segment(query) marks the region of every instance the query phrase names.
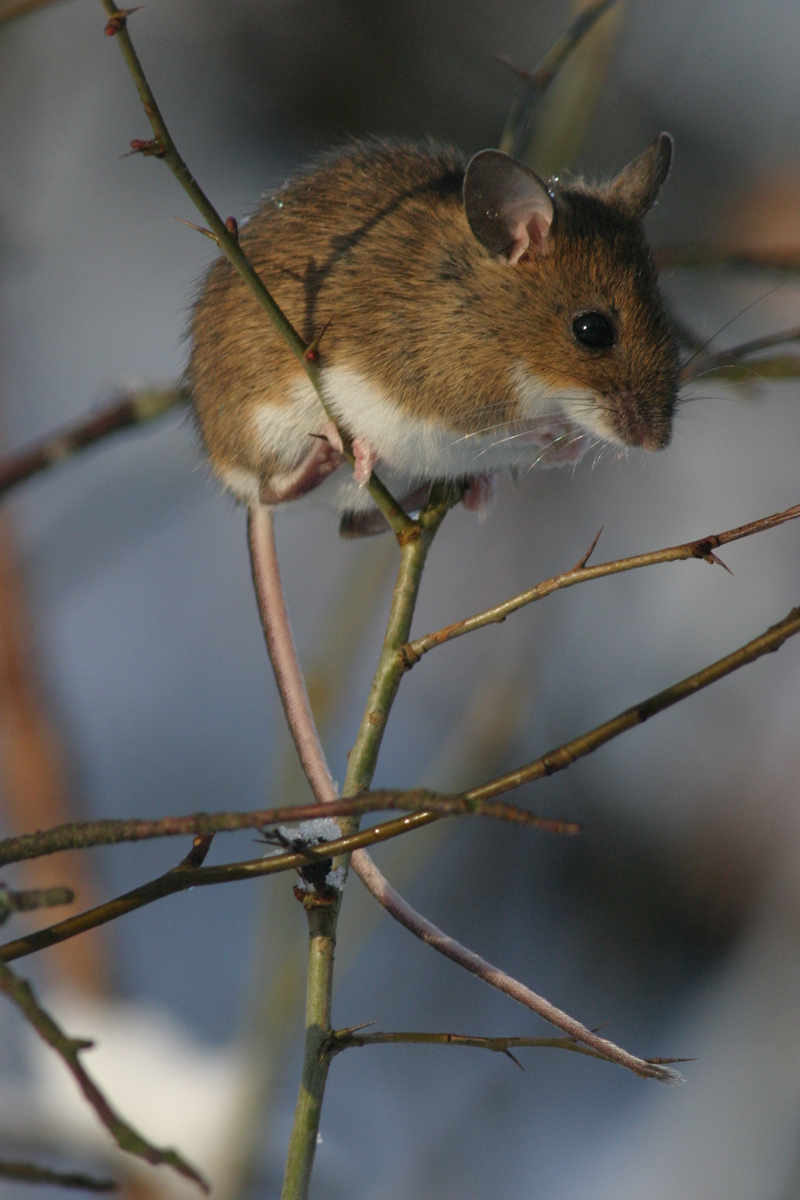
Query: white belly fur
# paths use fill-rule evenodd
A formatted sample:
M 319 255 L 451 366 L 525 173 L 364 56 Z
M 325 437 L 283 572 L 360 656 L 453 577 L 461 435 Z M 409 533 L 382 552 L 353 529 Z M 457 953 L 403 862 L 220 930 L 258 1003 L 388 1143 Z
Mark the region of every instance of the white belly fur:
M 562 395 L 519 366 L 512 369 L 513 386 L 526 419 L 517 425 L 501 427 L 466 436 L 438 423 L 404 415 L 383 391 L 351 369 L 339 367 L 324 372 L 323 385 L 331 407 L 354 438 L 361 438 L 379 454 L 376 469 L 384 483 L 399 498 L 424 482 L 435 479 L 456 479 L 480 473 L 490 474 L 508 468 L 527 469 L 543 458 L 542 447 L 551 438 L 537 439 L 536 426 L 558 428 L 577 393 Z M 265 453 L 295 465 L 306 455 L 311 434 L 319 433 L 328 419 L 309 380 L 300 378 L 293 386 L 290 403 L 283 405 L 266 404 L 255 412 L 252 431 Z M 364 511 L 374 506 L 368 492 L 354 483 L 350 470 L 345 465 L 307 496 L 289 503 L 323 503 L 339 511 Z M 259 481 L 248 473 L 231 467 L 224 481 L 242 500 L 251 501 L 258 497 Z M 589 392 L 577 399 L 592 401 Z M 533 432 L 526 422 L 535 422 Z

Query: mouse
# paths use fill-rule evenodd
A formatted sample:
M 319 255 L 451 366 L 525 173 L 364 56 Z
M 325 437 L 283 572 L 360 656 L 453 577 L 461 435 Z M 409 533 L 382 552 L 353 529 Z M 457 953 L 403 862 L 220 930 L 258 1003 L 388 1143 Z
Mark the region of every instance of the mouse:
M 490 506 L 496 474 L 573 463 L 598 444 L 659 450 L 670 442 L 679 378 L 678 348 L 658 287 L 657 274 L 642 225 L 672 166 L 673 140 L 664 132 L 609 182 L 542 180 L 526 166 L 498 150 L 483 150 L 469 158 L 448 146 L 398 141 L 361 141 L 332 153 L 271 195 L 240 230 L 239 244 L 304 341 L 316 346 L 330 421 L 303 369 L 225 257 L 214 263 L 201 286 L 191 320 L 188 382 L 199 427 L 212 467 L 229 490 L 244 503 L 275 508 L 313 497 L 340 514 L 342 534 L 356 536 L 388 528 L 365 486 L 373 470 L 407 509 L 421 506 L 433 479 L 462 481 L 464 505 L 481 513 Z M 355 459 L 353 471 L 344 464 L 340 429 L 347 432 Z

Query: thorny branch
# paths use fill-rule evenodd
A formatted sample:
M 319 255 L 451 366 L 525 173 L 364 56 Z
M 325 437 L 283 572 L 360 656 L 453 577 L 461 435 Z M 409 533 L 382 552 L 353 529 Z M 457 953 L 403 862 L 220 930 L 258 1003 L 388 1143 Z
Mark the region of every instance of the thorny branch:
M 629 708 L 610 720 L 526 765 L 471 791 L 469 795 L 477 799 L 486 799 L 565 769 L 578 759 L 592 752 L 627 730 L 643 723 L 656 714 L 703 689 L 768 653 L 776 651 L 791 637 L 800 632 L 800 607 L 796 607 L 781 621 L 736 651 L 670 687 Z
M 490 624 L 503 622 L 512 613 L 557 591 L 583 582 L 653 565 L 695 558 L 725 566 L 713 552 L 723 545 L 775 527 L 800 517 L 800 504 L 785 510 L 718 534 L 712 534 L 688 543 L 591 566 L 585 565 L 597 540 L 575 567 L 489 609 L 407 643 L 399 652 L 407 669 L 416 664 L 425 653 L 440 645 Z
M 443 794 L 423 789 L 404 790 L 379 790 L 328 803 L 241 812 L 198 813 L 177 817 L 168 816 L 152 820 L 103 819 L 89 822 L 66 823 L 48 830 L 0 840 L 0 866 L 64 851 L 166 837 L 231 832 L 327 817 L 360 815 L 367 812 L 400 809 L 407 811 L 431 810 L 442 816 L 477 815 L 506 820 L 560 834 L 579 833 L 579 827 L 573 822 L 544 818 L 516 806 L 491 803 L 476 806 L 464 796 Z M 0 915 L 2 911 L 3 897 L 0 890 Z
M 112 900 L 50 926 L 0 946 L 0 962 L 8 962 L 66 940 L 167 896 L 198 887 L 237 882 L 292 870 L 298 871 L 312 862 L 323 861 L 404 834 L 438 819 L 438 815 L 423 811 L 362 830 L 332 841 L 305 847 L 301 850 L 207 868 L 201 865 L 211 843 L 212 835 L 201 835 L 195 838 L 195 847 L 181 863 L 157 878 Z
M 345 1029 L 331 1032 L 329 1043 L 330 1052 L 336 1054 L 346 1049 L 374 1045 L 409 1044 L 442 1045 L 479 1048 L 506 1055 L 521 1067 L 511 1050 L 524 1047 L 561 1049 L 606 1061 L 611 1061 L 607 1055 L 581 1044 L 571 1037 L 487 1037 L 457 1034 L 445 1032 L 385 1032 L 361 1033 L 356 1029 Z M 664 1065 L 690 1061 L 682 1058 L 642 1060 L 657 1065 Z
M 79 1053 L 92 1047 L 92 1041 L 67 1037 L 45 1010 L 41 1008 L 29 983 L 19 978 L 4 964 L 0 962 L 0 989 L 16 1006 L 28 1022 L 62 1059 L 76 1081 L 84 1096 L 121 1149 L 154 1165 L 167 1164 L 207 1192 L 208 1187 L 202 1177 L 175 1150 L 156 1147 L 145 1139 L 116 1113 L 79 1061 Z

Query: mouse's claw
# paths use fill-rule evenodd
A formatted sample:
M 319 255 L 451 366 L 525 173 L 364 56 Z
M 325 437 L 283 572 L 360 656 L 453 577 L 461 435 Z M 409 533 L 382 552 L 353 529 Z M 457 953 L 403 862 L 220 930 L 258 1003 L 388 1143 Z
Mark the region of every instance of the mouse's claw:
M 355 460 L 354 469 L 354 480 L 361 487 L 365 487 L 369 480 L 377 460 L 377 455 L 373 448 L 361 438 L 356 438 L 353 443 L 353 452 Z
M 481 522 L 486 519 L 496 501 L 495 476 L 488 474 L 481 474 L 469 477 L 462 501 L 463 505 L 467 510 L 475 512 Z

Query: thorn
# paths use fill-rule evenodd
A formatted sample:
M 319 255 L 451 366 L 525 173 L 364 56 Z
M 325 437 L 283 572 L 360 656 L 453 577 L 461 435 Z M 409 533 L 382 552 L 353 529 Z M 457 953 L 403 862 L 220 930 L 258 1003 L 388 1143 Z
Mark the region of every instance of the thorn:
M 509 1058 L 524 1072 L 525 1068 L 512 1052 L 507 1047 L 502 1052 Z
M 655 1057 L 643 1060 L 652 1065 L 666 1065 L 678 1063 L 683 1063 L 695 1061 L 699 1061 L 699 1057 L 673 1057 L 669 1058 L 659 1057 Z
M 95 1040 L 87 1039 L 75 1038 L 77 1039 L 70 1039 L 76 1052 L 92 1049 L 95 1045 Z
M 602 1030 L 606 1028 L 612 1023 L 608 1020 L 595 1027 L 589 1031 L 593 1033 L 597 1033 Z
M 339 1030 L 334 1031 L 332 1036 L 337 1040 L 346 1038 L 364 1029 L 368 1028 L 378 1023 L 375 1019 L 371 1021 L 356 1025 Z
M 532 78 L 531 73 L 525 69 L 520 67 L 505 55 L 499 52 L 494 52 L 493 57 L 513 72 L 522 82 L 526 82 Z
M 238 241 L 239 228 L 238 223 L 235 217 L 229 216 L 225 221 L 225 226 L 229 233 Z
M 217 237 L 212 231 L 205 227 L 201 226 L 183 218 L 175 216 L 174 219 L 202 234 L 212 240 L 218 245 L 218 241 Z
M 710 553 L 704 556 L 705 560 L 711 564 L 716 564 L 720 566 L 733 577 L 733 573 L 727 565 L 714 553 Z
M 116 13 L 110 18 L 104 28 L 105 35 L 111 37 L 115 35 L 126 26 L 127 17 L 144 8 L 144 5 L 134 7 L 125 9 L 118 9 Z
M 587 551 L 572 570 L 575 572 L 584 568 L 597 545 L 604 528 L 602 525 L 596 536 Z
M 319 359 L 319 347 L 321 340 L 334 318 L 331 316 L 324 324 L 321 329 L 308 346 L 304 354 L 305 361 L 309 363 L 316 363 Z
M 131 139 L 130 144 L 131 150 L 124 157 L 131 154 L 140 153 L 144 156 L 153 156 L 160 158 L 165 155 L 166 149 L 159 139 L 155 138 L 150 140 L 136 139 Z

